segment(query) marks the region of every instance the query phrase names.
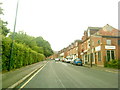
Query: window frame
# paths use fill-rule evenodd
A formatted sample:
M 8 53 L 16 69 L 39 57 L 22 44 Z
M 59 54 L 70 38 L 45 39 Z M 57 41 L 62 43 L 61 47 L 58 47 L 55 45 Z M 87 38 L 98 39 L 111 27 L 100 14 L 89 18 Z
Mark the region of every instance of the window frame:
M 115 50 L 111 50 L 106 50 L 106 61 L 110 62 L 109 61 L 110 61 L 116 59 L 115 52 Z M 107 51 L 111 52 L 109 54 L 110 59 L 108 60 L 107 53 Z M 112 51 L 114 52 L 114 59 L 113 59 L 112 55 Z
M 111 45 L 111 40 L 106 40 L 106 44 L 108 45 Z
M 118 44 L 120 47 L 120 40 L 118 40 Z
M 98 40 L 97 43 L 100 44 L 100 40 Z

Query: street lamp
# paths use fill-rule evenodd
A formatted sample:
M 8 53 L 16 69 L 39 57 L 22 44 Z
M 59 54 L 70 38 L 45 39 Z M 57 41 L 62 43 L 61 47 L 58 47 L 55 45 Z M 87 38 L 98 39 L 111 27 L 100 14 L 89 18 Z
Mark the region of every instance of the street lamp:
M 17 15 L 18 10 L 19 0 L 17 2 L 16 12 L 14 25 L 14 30 L 12 35 L 12 39 L 10 52 L 10 58 L 9 62 L 8 71 L 12 70 L 11 69 L 11 63 L 13 56 L 12 58 L 13 52 L 13 48 L 14 44 L 13 39 L 14 41 L 14 36 L 16 27 Z

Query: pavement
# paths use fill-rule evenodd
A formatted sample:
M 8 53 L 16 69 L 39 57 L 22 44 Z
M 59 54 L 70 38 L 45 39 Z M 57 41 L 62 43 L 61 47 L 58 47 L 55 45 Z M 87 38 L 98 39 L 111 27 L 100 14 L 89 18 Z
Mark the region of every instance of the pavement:
M 120 73 L 120 69 L 111 68 L 105 67 L 100 66 L 92 65 L 92 67 L 89 65 L 87 64 L 82 66 L 92 69 L 96 69 L 97 70 L 109 72 L 116 73 Z
M 97 70 L 98 69 L 92 69 L 81 66 L 78 66 L 67 63 L 59 62 L 49 61 L 43 69 L 38 72 L 37 73 L 34 77 L 30 78 L 27 83 L 24 83 L 20 86 L 25 86 L 21 88 L 118 88 L 118 74 L 116 73 L 109 72 Z
M 43 61 L 30 65 L 20 68 L 21 69 L 11 70 L 10 72 L 6 72 L 2 73 L 2 88 L 6 88 L 11 87 L 13 88 L 17 85 L 15 84 L 19 84 L 19 82 L 21 82 L 28 77 L 25 76 L 30 76 L 30 74 L 31 74 L 44 65 L 47 61 Z

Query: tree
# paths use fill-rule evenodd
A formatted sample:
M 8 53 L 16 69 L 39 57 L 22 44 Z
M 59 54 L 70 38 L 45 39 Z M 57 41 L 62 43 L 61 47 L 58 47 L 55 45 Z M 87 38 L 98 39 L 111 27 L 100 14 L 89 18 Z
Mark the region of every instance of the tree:
M 34 46 L 33 48 L 32 46 L 32 50 L 33 50 L 39 53 L 44 54 L 43 47 Z
M 15 32 L 14 36 L 14 40 L 18 43 L 20 43 L 24 44 L 29 47 L 32 48 L 35 46 L 37 46 L 35 39 L 34 41 L 35 38 L 26 34 L 25 32 L 21 31 L 17 32 L 19 33 Z M 14 33 L 11 33 L 9 37 L 12 38 L 12 34 Z
M 0 34 L 1 34 L 5 36 L 9 33 L 10 29 L 7 28 L 7 25 L 8 23 L 2 20 L 1 19 L 0 17 Z M 3 15 L 3 10 L 0 6 L 0 15 Z M 1 2 L 0 5 L 2 4 Z
M 52 50 L 50 45 L 48 41 L 44 40 L 42 37 L 38 37 L 36 38 L 32 36 L 27 35 L 25 32 L 21 31 L 17 32 L 19 33 L 16 32 L 14 36 L 14 38 L 15 42 L 19 43 L 24 44 L 28 47 L 37 52 L 45 55 L 46 57 L 52 55 L 53 54 L 53 50 Z M 10 36 L 12 36 L 12 32 L 9 37 L 13 38 Z
M 3 10 L 0 6 L 0 14 L 4 15 L 3 14 Z M 1 6 L 3 4 L 1 3 L 0 3 Z
M 0 33 L 5 36 L 7 36 L 7 35 L 10 31 L 11 30 L 7 28 L 7 24 L 9 23 L 3 21 L 3 20 L 0 19 L 0 25 L 1 29 L 0 27 Z
M 53 54 L 53 50 L 52 50 L 50 45 L 48 41 L 44 40 L 43 38 L 39 36 L 40 37 L 35 38 L 35 40 L 37 44 L 38 47 L 43 47 L 45 57 L 46 56 L 47 57 Z

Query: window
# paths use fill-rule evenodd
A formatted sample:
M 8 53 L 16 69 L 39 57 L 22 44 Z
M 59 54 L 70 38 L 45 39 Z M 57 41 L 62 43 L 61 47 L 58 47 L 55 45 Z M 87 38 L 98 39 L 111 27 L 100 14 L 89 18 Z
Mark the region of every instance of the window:
M 98 55 L 98 61 L 101 61 L 101 52 L 99 50 Z
M 90 43 L 89 46 L 90 48 Z
M 85 60 L 87 60 L 87 55 L 85 55 Z
M 98 44 L 100 44 L 100 40 L 98 40 Z
M 88 42 L 88 48 L 90 48 L 90 39 Z
M 111 45 L 111 40 L 108 40 L 106 41 L 107 45 Z
M 111 59 L 114 59 L 114 50 L 111 50 Z
M 110 50 L 107 50 L 107 61 L 110 61 Z
M 90 45 L 90 40 L 89 42 L 89 47 Z
M 120 45 L 120 40 L 118 40 L 118 45 Z
M 107 61 L 114 60 L 115 59 L 115 55 L 114 50 L 107 50 L 107 59 L 106 57 Z

